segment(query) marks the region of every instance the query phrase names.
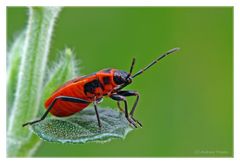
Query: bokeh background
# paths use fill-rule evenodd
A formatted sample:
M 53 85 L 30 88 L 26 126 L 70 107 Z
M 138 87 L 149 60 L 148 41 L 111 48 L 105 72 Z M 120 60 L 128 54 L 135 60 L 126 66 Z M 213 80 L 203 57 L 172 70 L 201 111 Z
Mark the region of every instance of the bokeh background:
M 67 47 L 73 48 L 77 59 L 80 63 L 80 74 L 88 74 L 109 67 L 116 68 L 128 71 L 132 58 L 136 56 L 136 63 L 135 72 L 153 60 L 161 53 L 175 47 L 180 47 L 181 51 L 164 59 L 160 63 L 137 78 L 127 89 L 138 90 L 142 95 L 136 111 L 136 116 L 143 124 L 143 128 L 134 130 L 123 140 L 115 140 L 104 144 L 90 143 L 82 145 L 66 144 L 58 144 L 43 142 L 35 156 L 40 157 L 131 157 L 178 157 L 219 156 L 228 157 L 233 156 L 233 7 L 227 7 L 98 7 L 72 7 L 63 9 L 57 21 L 50 51 L 50 64 L 59 58 L 59 51 Z M 26 26 L 28 13 L 26 8 L 8 7 L 7 12 L 7 41 L 10 45 L 18 33 Z M 107 98 L 101 105 L 115 107 L 116 103 Z M 129 98 L 130 105 L 134 99 Z

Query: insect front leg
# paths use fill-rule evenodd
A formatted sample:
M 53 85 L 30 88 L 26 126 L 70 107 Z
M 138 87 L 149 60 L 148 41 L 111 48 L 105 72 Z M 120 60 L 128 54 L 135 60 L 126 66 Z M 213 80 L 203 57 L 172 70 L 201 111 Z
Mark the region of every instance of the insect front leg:
M 130 117 L 142 127 L 142 124 L 137 120 L 133 117 L 134 113 L 140 97 L 139 93 L 135 91 L 118 91 L 117 94 L 120 95 L 127 97 L 128 96 L 136 96 L 136 100 L 135 100 L 134 104 L 130 113 Z
M 112 94 L 111 96 L 110 94 L 110 98 L 111 98 L 116 101 L 123 101 L 125 106 L 124 110 L 125 108 L 125 116 L 129 123 L 135 127 L 136 129 L 137 127 L 137 126 L 133 120 L 129 117 L 128 111 L 128 107 L 126 99 L 124 96 L 116 94 Z

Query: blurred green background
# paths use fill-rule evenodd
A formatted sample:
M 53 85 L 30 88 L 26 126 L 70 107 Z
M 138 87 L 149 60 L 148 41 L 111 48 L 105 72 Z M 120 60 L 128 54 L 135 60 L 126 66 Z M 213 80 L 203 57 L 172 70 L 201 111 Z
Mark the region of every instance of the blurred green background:
M 104 68 L 112 67 L 128 71 L 132 58 L 136 56 L 136 63 L 135 72 L 153 60 L 161 53 L 175 47 L 180 47 L 181 51 L 164 59 L 150 70 L 135 79 L 133 84 L 126 89 L 139 90 L 141 97 L 136 112 L 136 117 L 142 122 L 144 127 L 131 132 L 125 140 L 115 140 L 106 144 L 89 143 L 84 145 L 43 143 L 35 155 L 39 157 L 81 157 L 88 157 L 92 156 L 103 157 L 162 157 L 185 156 L 233 156 L 233 7 L 227 7 L 108 7 L 76 7 L 63 9 L 56 23 L 50 54 L 50 64 L 59 57 L 58 52 L 66 47 L 73 48 L 80 63 L 81 74 L 88 74 Z M 10 45 L 18 33 L 26 26 L 28 13 L 26 8 L 7 7 L 7 41 Z M 115 107 L 116 103 L 106 98 L 101 105 Z M 129 98 L 131 105 L 134 99 Z

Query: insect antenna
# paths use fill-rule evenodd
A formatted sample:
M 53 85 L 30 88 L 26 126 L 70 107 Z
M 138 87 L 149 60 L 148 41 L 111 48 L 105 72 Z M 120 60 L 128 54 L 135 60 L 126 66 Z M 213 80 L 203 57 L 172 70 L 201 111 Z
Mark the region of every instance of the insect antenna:
M 131 77 L 133 78 L 141 74 L 148 69 L 154 65 L 160 60 L 170 54 L 176 51 L 180 50 L 180 48 L 174 48 L 161 55 L 159 57 L 153 61 L 148 65 L 142 69 L 140 70 Z
M 132 62 L 129 73 L 127 77 L 128 79 L 131 75 L 133 70 L 133 68 L 135 64 L 135 60 L 137 59 L 133 58 Z

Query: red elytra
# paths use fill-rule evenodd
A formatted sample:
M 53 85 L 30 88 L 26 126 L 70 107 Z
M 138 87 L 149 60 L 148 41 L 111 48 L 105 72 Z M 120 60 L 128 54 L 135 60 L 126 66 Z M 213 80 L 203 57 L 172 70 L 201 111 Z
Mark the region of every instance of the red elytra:
M 89 75 L 76 78 L 66 83 L 54 92 L 51 96 L 51 97 L 46 100 L 45 105 L 46 109 L 47 109 L 56 97 L 64 95 L 64 96 L 75 97 L 89 101 L 90 103 L 86 104 L 84 103 L 74 103 L 66 101 L 59 101 L 55 103 L 50 112 L 52 114 L 56 116 L 61 117 L 69 116 L 82 110 L 85 108 L 92 102 L 101 98 L 109 93 L 113 91 L 113 90 L 117 85 L 114 81 L 113 79 L 114 75 L 115 69 L 105 69 L 96 73 Z M 92 88 L 93 92 L 91 92 L 87 91 L 86 85 L 90 85 L 95 82 L 97 82 L 101 84 L 96 86 L 92 85 Z M 105 79 L 110 79 L 107 81 L 103 79 Z M 103 88 L 100 86 L 104 86 Z

